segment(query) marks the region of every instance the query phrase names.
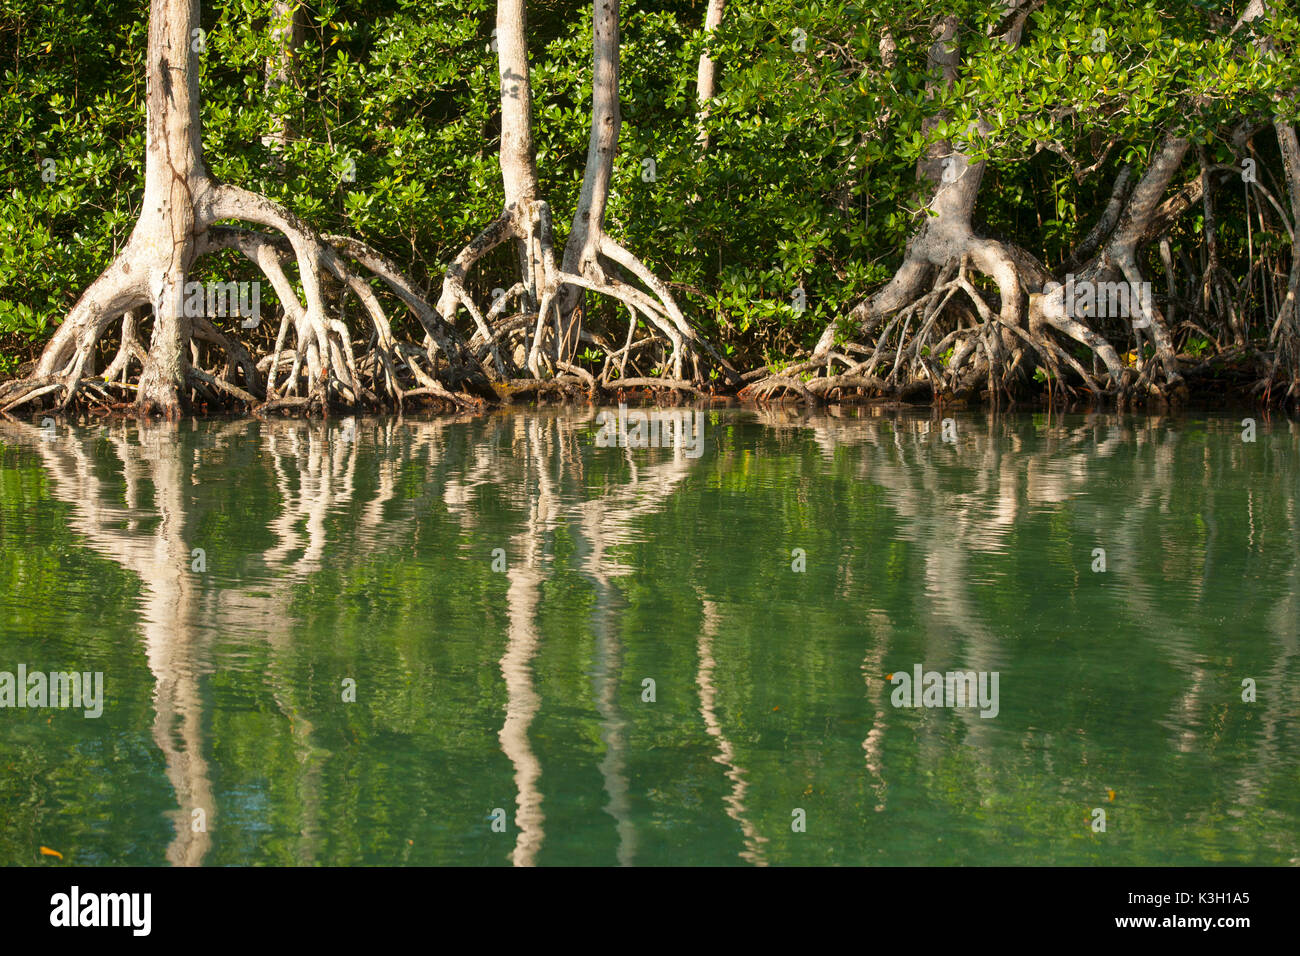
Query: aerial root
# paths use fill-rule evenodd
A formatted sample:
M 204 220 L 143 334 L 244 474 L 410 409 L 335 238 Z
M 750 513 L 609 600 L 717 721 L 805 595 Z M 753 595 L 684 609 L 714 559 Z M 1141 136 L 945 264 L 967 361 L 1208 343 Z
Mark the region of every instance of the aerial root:
M 1010 395 L 1026 381 L 1033 366 L 1045 370 L 1050 391 L 1059 390 L 1077 399 L 1076 383 L 1095 396 L 1128 388 L 1133 384 L 1110 343 L 1074 318 L 1030 315 L 1027 329 L 1003 301 L 1002 311 L 995 311 L 971 279 L 971 254 L 947 260 L 932 279 L 890 313 L 880 315 L 874 339 L 867 345 L 849 343 L 835 348 L 823 341 L 820 354 L 780 369 L 759 369 L 746 374 L 740 397 L 762 402 L 786 395 L 810 405 L 819 405 L 853 388 L 882 396 L 904 397 L 928 392 L 934 400 L 961 396 L 983 386 L 991 397 Z M 1088 348 L 1095 361 L 1118 375 L 1119 385 L 1102 385 L 1076 356 L 1054 339 L 1058 333 Z M 1021 282 L 1004 271 L 998 278 L 1003 295 L 1020 295 Z M 1010 260 L 998 248 L 982 260 L 995 269 Z M 1149 379 L 1141 384 L 1158 395 L 1162 385 Z

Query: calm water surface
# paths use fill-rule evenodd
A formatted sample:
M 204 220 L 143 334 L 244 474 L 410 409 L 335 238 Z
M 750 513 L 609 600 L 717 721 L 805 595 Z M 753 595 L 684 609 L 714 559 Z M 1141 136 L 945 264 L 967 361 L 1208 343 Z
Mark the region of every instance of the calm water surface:
M 0 708 L 0 864 L 40 863 L 42 845 L 79 864 L 1295 864 L 1300 861 L 1300 425 L 1260 418 L 1256 442 L 1242 441 L 1241 417 L 957 416 L 957 443 L 945 443 L 929 417 L 707 411 L 702 452 L 597 447 L 594 410 L 503 412 L 465 419 L 83 426 L 0 425 L 0 671 L 102 671 L 107 699 L 100 719 L 61 709 Z M 999 673 L 997 717 L 969 708 L 895 708 L 887 675 L 917 666 Z

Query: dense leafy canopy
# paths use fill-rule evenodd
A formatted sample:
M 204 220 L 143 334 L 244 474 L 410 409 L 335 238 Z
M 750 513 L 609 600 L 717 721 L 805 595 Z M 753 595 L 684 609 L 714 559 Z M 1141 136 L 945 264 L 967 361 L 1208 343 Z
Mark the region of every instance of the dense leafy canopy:
M 707 45 L 719 65 L 707 153 L 696 142 L 695 65 L 706 44 L 700 0 L 657 0 L 624 5 L 621 85 L 623 124 L 608 229 L 670 283 L 694 324 L 741 366 L 791 357 L 890 275 L 924 212 L 915 161 L 938 138 L 958 138 L 973 157 L 990 159 L 977 210 L 978 230 L 1019 244 L 1054 269 L 1098 219 L 1122 164 L 1141 166 L 1166 132 L 1186 132 L 1210 162 L 1230 166 L 1254 155 L 1277 206 L 1222 188 L 1217 255 L 1240 286 L 1241 309 L 1253 334 L 1266 335 L 1290 258 L 1289 211 L 1269 122 L 1300 117 L 1300 23 L 1293 12 L 1275 13 L 1261 26 L 1275 41 L 1268 55 L 1231 28 L 1244 3 L 1124 0 L 1103 5 L 1072 0 L 1037 5 L 1014 48 L 999 41 L 990 3 L 955 0 L 942 8 L 915 0 L 867 3 L 772 0 L 732 5 Z M 206 159 L 216 177 L 267 194 L 325 231 L 359 236 L 392 256 L 429 289 L 436 289 L 448 259 L 501 209 L 502 191 L 495 151 L 499 111 L 491 0 L 320 0 L 303 6 L 306 26 L 288 82 L 268 93 L 265 64 L 274 51 L 270 0 L 220 0 L 203 4 L 202 104 Z M 0 1 L 0 374 L 31 356 L 128 235 L 143 192 L 145 4 L 120 0 Z M 562 231 L 582 181 L 590 108 L 590 8 L 577 0 L 547 0 L 528 7 L 538 170 Z M 947 89 L 927 90 L 926 53 L 941 14 L 960 18 L 962 55 L 956 80 Z M 1174 259 L 1204 257 L 1199 202 L 1169 230 Z M 471 279 L 477 297 L 510 282 L 511 251 L 503 246 Z M 207 273 L 254 278 L 249 265 L 229 254 L 203 261 Z M 282 158 L 265 138 L 283 120 L 293 132 Z M 1198 177 L 1196 149 L 1175 184 Z M 652 182 L 643 177 L 645 159 L 655 160 Z M 1245 120 L 1251 137 L 1232 139 Z

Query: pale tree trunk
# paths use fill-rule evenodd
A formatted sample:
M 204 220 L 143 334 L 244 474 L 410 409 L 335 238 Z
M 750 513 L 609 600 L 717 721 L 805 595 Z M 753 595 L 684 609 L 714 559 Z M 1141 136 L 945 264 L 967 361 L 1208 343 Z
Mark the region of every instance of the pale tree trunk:
M 707 129 L 707 123 L 710 113 L 710 101 L 714 98 L 716 90 L 716 64 L 706 51 L 700 55 L 698 66 L 696 96 L 698 107 L 698 141 L 703 151 L 707 151 L 709 147 L 709 137 Z M 704 26 L 706 41 L 720 25 L 724 14 L 725 0 L 709 0 Z
M 138 402 L 144 410 L 157 410 L 170 417 L 179 413 L 179 393 L 184 386 L 191 327 L 183 308 L 184 283 L 195 257 L 196 199 L 210 184 L 203 164 L 200 133 L 197 53 L 193 50 L 194 32 L 199 26 L 199 0 L 152 0 L 149 34 L 145 191 L 140 220 L 128 247 L 138 244 L 143 251 L 154 312 L 153 338 L 139 386 Z
M 1131 193 L 1115 228 L 1094 260 L 1081 268 L 1076 281 L 1098 282 L 1121 279 L 1137 288 L 1145 281 L 1137 259 L 1138 250 L 1173 178 L 1181 167 L 1190 145 L 1189 139 L 1168 134 L 1162 141 L 1144 173 Z M 1152 301 L 1148 314 L 1130 316 L 1133 320 L 1141 319 L 1133 327 L 1145 329 L 1154 347 L 1159 367 L 1165 372 L 1165 386 L 1176 386 L 1182 381 L 1167 324 L 1162 312 Z M 1150 381 L 1154 373 L 1154 366 L 1145 369 L 1140 382 Z
M 1052 276 L 1030 254 L 1016 246 L 974 236 L 970 225 L 984 163 L 975 163 L 948 143 L 938 143 L 918 165 L 918 180 L 934 184 L 923 223 L 909 242 L 900 268 L 887 284 L 849 313 L 849 325 L 869 333 L 891 316 L 867 361 L 853 361 L 835 350 L 836 322 L 825 330 L 810 361 L 760 383 L 760 387 L 787 387 L 816 396 L 840 385 L 900 386 L 897 376 L 904 358 L 937 382 L 940 370 L 919 354 L 926 344 L 936 353 L 951 345 L 954 355 L 944 375 L 954 389 L 970 385 L 987 371 L 990 391 L 1035 352 L 1053 373 L 1068 365 L 1094 393 L 1102 390 L 1076 358 L 1055 341 L 1056 334 L 1085 345 L 1104 366 L 1112 390 L 1124 393 L 1133 385 L 1113 346 L 1081 317 L 1068 314 L 1059 291 L 1048 296 L 1037 293 Z M 1124 170 L 1102 224 L 1084 241 L 1091 255 L 1079 279 L 1141 281 L 1137 253 L 1161 207 L 1160 201 L 1189 147 L 1185 139 L 1166 136 L 1137 185 L 1128 193 L 1129 171 Z M 1160 310 L 1153 305 L 1134 327 L 1145 328 L 1155 347 L 1158 362 L 1148 365 L 1137 383 L 1161 394 L 1182 385 L 1168 327 Z M 984 322 L 976 335 L 955 330 L 935 344 L 924 338 L 936 315 L 956 290 L 964 291 Z M 931 51 L 932 86 L 954 81 L 960 56 L 956 43 L 958 20 L 949 16 L 941 24 Z M 1042 0 L 1002 0 L 1003 16 L 992 32 L 1008 45 L 1018 45 L 1027 17 Z M 994 314 L 965 276 L 971 267 L 993 278 L 999 288 L 999 314 Z M 793 373 L 830 365 L 835 360 L 846 366 L 845 372 L 799 386 L 791 380 Z M 882 380 L 875 375 L 887 337 L 899 327 L 893 371 Z M 914 319 L 920 328 L 909 343 L 903 339 Z M 1152 381 L 1157 368 L 1165 373 L 1163 386 Z
M 535 200 L 539 194 L 532 130 L 532 102 L 530 72 L 527 48 L 526 0 L 499 0 L 497 11 L 497 36 L 500 85 L 501 123 L 500 162 L 507 208 Z
M 848 317 L 849 326 L 859 326 L 861 331 L 869 333 L 880 318 L 899 310 L 914 299 L 934 271 L 930 247 L 943 238 L 961 241 L 969 232 L 970 217 L 983 169 L 983 163 L 972 164 L 946 140 L 933 145 L 917 165 L 916 179 L 930 187 L 930 195 L 921 226 L 908 244 L 903 263 L 885 287 L 856 307 Z M 943 21 L 937 31 L 929 53 L 929 68 L 932 78 L 927 84 L 928 97 L 955 79 L 960 56 L 955 37 L 961 21 L 951 15 Z M 830 353 L 840 328 L 832 321 L 824 331 L 814 351 L 813 361 L 820 364 Z M 935 117 L 923 121 L 922 131 L 927 134 L 944 117 Z
M 564 248 L 562 269 L 565 273 L 588 276 L 598 283 L 607 281 L 599 261 L 604 219 L 621 123 L 618 89 L 620 58 L 619 0 L 593 0 L 593 90 L 591 127 L 582 187 L 569 235 Z M 558 312 L 567 317 L 583 307 L 583 288 L 567 284 L 558 298 Z M 544 316 L 539 314 L 537 328 L 529 358 L 530 367 L 535 369 Z M 674 376 L 681 379 L 679 364 Z M 678 346 L 678 339 L 673 339 L 674 351 Z
M 500 158 L 506 209 L 515 209 L 515 234 L 526 305 L 536 308 L 539 288 L 545 284 L 542 238 L 534 234 L 533 204 L 538 198 L 539 191 L 532 128 L 532 98 L 527 45 L 526 0 L 501 0 L 497 13 L 501 116 Z M 545 239 L 549 252 L 550 235 Z
M 1047 279 L 1046 269 L 1022 248 L 975 235 L 971 222 L 986 162 L 976 162 L 958 145 L 946 140 L 935 143 L 917 163 L 917 179 L 930 190 L 918 228 L 905 249 L 903 262 L 888 283 L 853 309 L 844 325 L 860 334 L 870 333 L 883 323 L 885 327 L 863 360 L 854 360 L 836 350 L 836 337 L 842 332 L 839 321 L 828 323 L 809 360 L 751 386 L 756 395 L 787 387 L 813 399 L 837 387 L 901 388 L 908 384 L 901 376 L 919 376 L 937 390 L 943 379 L 963 389 L 986 377 L 991 397 L 1022 364 L 1028 346 L 1070 363 L 1073 359 L 1044 337 L 1041 328 L 1025 328 L 1027 290 Z M 928 97 L 956 81 L 962 53 L 958 38 L 962 22 L 955 16 L 944 17 L 936 26 L 929 55 Z M 981 321 L 978 329 L 954 332 L 933 340 L 938 316 L 956 292 L 963 292 L 977 310 Z M 1003 0 L 1003 16 L 991 33 L 1009 46 L 1018 45 L 1026 17 L 1037 4 L 1031 0 Z M 999 312 L 993 313 L 967 275 L 972 268 L 993 278 L 999 290 Z M 846 371 L 801 385 L 794 375 L 831 365 L 839 361 Z M 922 352 L 940 353 L 951 344 L 954 357 L 945 371 Z M 927 134 L 948 117 L 940 115 L 925 120 L 922 129 Z M 893 56 L 893 43 L 882 43 L 882 55 Z M 987 124 L 981 118 L 971 132 L 987 132 Z M 884 368 L 892 349 L 892 369 Z M 906 339 L 915 319 L 916 334 Z M 896 337 L 896 347 L 888 342 L 891 334 Z
M 610 296 L 625 305 L 632 318 L 627 344 L 620 351 L 609 350 L 598 384 L 609 385 L 608 374 L 626 363 L 638 320 L 644 318 L 672 347 L 665 364 L 673 375 L 655 381 L 675 387 L 694 387 L 683 381 L 683 360 L 689 356 L 698 366 L 699 350 L 708 351 L 728 375 L 739 381 L 733 369 L 689 326 L 666 286 L 638 259 L 604 234 L 603 225 L 618 139 L 619 6 L 617 0 L 594 0 L 592 125 L 583 186 L 560 267 L 555 264 L 550 206 L 538 196 L 535 152 L 533 146 L 524 0 L 497 0 L 497 42 L 501 88 L 502 130 L 500 154 L 506 209 L 454 258 L 445 275 L 437 312 L 450 324 L 461 306 L 469 312 L 478 330 L 470 344 L 491 352 L 498 376 L 508 376 L 498 345 L 499 336 L 515 327 L 509 320 L 496 329 L 493 323 L 511 301 L 522 301 L 536 320 L 522 361 L 536 379 L 545 374 L 542 346 L 549 328 L 551 369 L 577 371 L 569 363 L 580 339 L 595 340 L 582 328 L 581 309 L 584 290 Z M 464 287 L 469 269 L 490 251 L 509 239 L 519 240 L 521 280 L 505 291 L 484 314 L 477 308 Z M 644 290 L 606 273 L 606 263 L 614 263 L 640 281 Z M 587 372 L 580 372 L 595 385 L 597 380 Z
M 459 402 L 418 365 L 421 357 L 436 368 L 435 347 L 447 358 L 453 375 L 466 377 L 456 337 L 413 292 L 413 284 L 382 256 L 357 241 L 330 236 L 328 243 L 289 211 L 254 193 L 214 180 L 202 158 L 198 78 L 199 0 L 151 0 L 147 57 L 145 189 L 140 216 L 120 254 L 78 300 L 44 350 L 32 376 L 0 386 L 0 411 L 6 411 L 56 392 L 62 409 L 82 390 L 102 404 L 108 387 L 129 388 L 94 377 L 97 343 L 112 322 L 122 319 L 122 348 L 108 369 L 115 375 L 124 372 L 135 350 L 136 309 L 152 306 L 153 330 L 135 395 L 138 413 L 178 417 L 187 394 L 231 398 L 251 408 L 264 399 L 326 411 L 332 401 L 379 403 L 378 391 L 399 405 L 407 394 L 428 394 Z M 265 387 L 244 346 L 224 335 L 186 294 L 186 279 L 197 257 L 220 248 L 239 248 L 269 279 L 286 309 L 273 355 L 267 356 L 268 378 Z M 345 325 L 326 314 L 321 285 L 323 272 L 331 273 L 363 299 L 379 343 L 358 363 Z M 355 277 L 343 256 L 359 261 L 393 288 L 426 328 L 426 350 L 402 347 L 391 338 L 386 317 L 367 285 Z M 198 340 L 218 348 L 226 354 L 225 371 L 208 372 L 190 364 L 191 343 Z M 293 363 L 284 396 L 276 396 L 274 385 L 290 323 L 298 341 L 283 357 Z M 286 248 L 296 263 L 306 302 L 300 302 L 282 267 Z M 214 225 L 223 220 L 242 220 L 274 230 L 284 237 Z M 399 365 L 420 386 L 408 392 L 398 381 Z M 300 371 L 306 371 L 307 398 L 288 398 L 298 389 Z M 358 368 L 365 368 L 375 392 L 368 389 Z
M 570 348 L 580 337 L 583 290 L 609 296 L 625 304 L 632 318 L 624 357 L 631 347 L 638 317 L 642 317 L 669 341 L 672 353 L 666 359 L 665 375 L 670 371 L 673 382 L 684 384 L 683 360 L 689 357 L 694 365 L 693 378 L 699 382 L 701 353 L 707 352 L 732 381 L 741 380 L 728 363 L 690 327 L 668 288 L 645 264 L 605 233 L 604 222 L 621 122 L 619 95 L 619 59 L 620 55 L 619 0 L 593 0 L 593 91 L 591 129 L 582 189 L 564 251 L 555 332 L 557 361 L 560 356 L 560 339 Z M 539 315 L 529 359 L 530 368 L 535 370 L 546 308 Z M 603 260 L 629 274 L 644 286 L 648 293 L 607 272 Z M 562 329 L 559 316 L 574 317 L 568 327 Z M 610 362 L 600 378 L 606 385 Z
M 598 254 L 621 122 L 618 92 L 619 74 L 619 0 L 594 0 L 593 25 L 593 94 L 591 127 L 582 188 L 564 253 L 563 267 L 566 272 L 579 273 L 592 269 L 599 273 Z
M 98 339 L 112 321 L 145 304 L 152 305 L 154 313 L 153 341 L 145 358 L 137 395 L 141 410 L 178 414 L 179 396 L 187 368 L 190 325 L 182 310 L 183 280 L 195 254 L 195 197 L 203 192 L 208 181 L 203 164 L 198 124 L 197 55 L 190 44 L 198 22 L 198 0 L 151 0 L 147 62 L 145 190 L 140 217 L 128 241 L 111 266 L 84 291 L 41 355 L 32 378 L 11 383 L 0 391 L 5 411 L 51 392 L 62 390 L 61 408 L 71 401 Z
M 550 212 L 546 203 L 540 201 L 532 129 L 532 99 L 527 44 L 526 0 L 497 0 L 496 26 L 501 118 L 499 157 L 506 205 L 502 213 L 458 253 L 446 271 L 437 310 L 447 323 L 454 322 L 456 312 L 463 305 L 474 320 L 478 333 L 470 347 L 481 341 L 490 349 L 497 375 L 507 377 L 507 371 L 490 324 L 515 299 L 532 308 L 554 283 Z M 506 240 L 517 240 L 521 279 L 493 303 L 486 316 L 478 310 L 464 286 L 466 276 L 475 263 Z

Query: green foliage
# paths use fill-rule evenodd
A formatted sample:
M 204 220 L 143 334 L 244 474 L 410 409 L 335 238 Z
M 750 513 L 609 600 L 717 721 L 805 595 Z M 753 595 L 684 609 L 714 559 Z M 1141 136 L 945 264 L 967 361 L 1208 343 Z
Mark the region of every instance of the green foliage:
M 1277 47 L 1267 56 L 1229 29 L 1242 3 L 1124 0 L 1104 5 L 1068 0 L 1038 6 L 1014 49 L 991 34 L 990 4 L 964 0 L 943 7 L 962 20 L 960 68 L 949 90 L 930 95 L 926 59 L 939 11 L 920 0 L 867 3 L 772 0 L 732 5 L 708 46 L 719 67 L 706 153 L 697 142 L 695 72 L 705 42 L 700 2 L 649 0 L 623 7 L 622 128 L 607 228 L 666 280 L 700 330 L 741 363 L 799 351 L 891 274 L 922 215 L 916 161 L 945 139 L 988 162 L 975 226 L 988 235 L 1013 238 L 1051 266 L 1060 263 L 1099 217 L 1121 163 L 1142 164 L 1165 132 L 1184 131 L 1221 163 L 1239 162 L 1227 133 L 1242 115 L 1300 117 L 1297 17 L 1283 11 L 1268 25 Z M 216 0 L 203 5 L 202 95 L 206 160 L 215 175 L 269 195 L 328 232 L 353 233 L 395 257 L 420 283 L 436 288 L 446 261 L 499 211 L 497 70 L 490 43 L 492 0 L 325 0 L 313 6 L 287 84 L 267 92 L 271 0 Z M 0 1 L 0 350 L 10 365 L 40 345 L 130 232 L 142 191 L 145 3 Z M 590 6 L 578 0 L 545 0 L 528 8 L 539 175 L 562 241 L 584 171 L 591 90 Z M 1230 195 L 1220 223 L 1220 254 L 1230 274 L 1247 274 L 1245 212 Z M 503 247 L 471 275 L 471 294 L 483 298 L 509 278 L 513 255 Z M 230 255 L 204 265 L 205 277 L 254 278 L 249 268 Z M 284 122 L 293 135 L 281 156 L 265 137 Z M 1201 241 L 1189 218 L 1173 237 L 1188 249 Z M 626 321 L 602 301 L 594 320 Z M 645 158 L 656 161 L 653 182 L 641 177 Z M 886 35 L 897 49 L 888 65 L 881 48 Z M 46 159 L 54 161 L 54 181 L 42 180 Z
M 0 345 L 10 366 L 44 341 L 83 288 L 104 268 L 135 217 L 143 184 L 144 122 L 143 83 L 145 24 L 137 4 L 123 2 L 46 4 L 23 0 L 0 0 L 0 59 L 4 85 L 0 86 Z

